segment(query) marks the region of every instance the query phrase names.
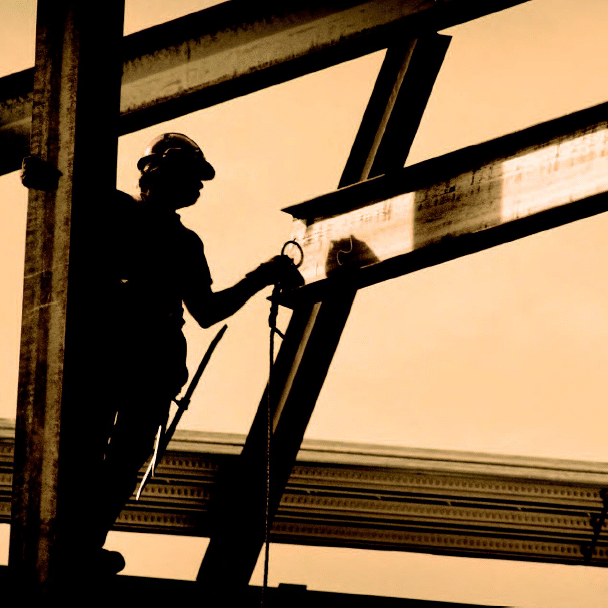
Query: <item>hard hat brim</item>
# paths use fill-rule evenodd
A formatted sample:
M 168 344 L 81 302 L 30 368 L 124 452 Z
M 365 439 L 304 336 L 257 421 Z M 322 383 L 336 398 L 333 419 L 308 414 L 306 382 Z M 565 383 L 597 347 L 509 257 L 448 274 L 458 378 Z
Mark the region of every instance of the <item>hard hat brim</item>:
M 208 181 L 214 178 L 216 173 L 214 168 L 207 160 L 202 157 L 196 159 L 196 164 L 199 178 L 204 181 Z M 140 172 L 143 172 L 148 164 L 158 158 L 158 154 L 150 154 L 139 159 L 137 163 L 137 167 Z

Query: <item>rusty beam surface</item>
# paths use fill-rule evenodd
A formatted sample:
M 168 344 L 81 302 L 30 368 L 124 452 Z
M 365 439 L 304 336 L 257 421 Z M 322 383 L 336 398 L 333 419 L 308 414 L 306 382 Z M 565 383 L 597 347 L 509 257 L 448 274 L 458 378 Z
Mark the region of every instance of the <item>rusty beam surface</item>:
M 416 552 L 582 565 L 602 510 L 604 489 L 608 486 L 608 464 L 600 463 L 324 441 L 304 440 L 286 486 L 271 531 L 271 542 Z M 210 533 L 209 507 L 223 475 L 232 468 L 246 441 L 244 436 L 179 430 L 139 502 L 132 497 L 114 527 L 120 531 L 206 537 Z M 9 523 L 14 424 L 0 419 L 0 523 Z M 589 565 L 608 567 L 608 539 L 605 522 Z M 233 497 L 237 504 L 249 503 L 250 495 L 245 487 Z M 88 513 L 87 504 L 81 498 L 79 508 Z
M 346 0 L 328 2 L 317 0 L 247 2 L 233 0 L 125 37 L 123 47 L 124 60 L 121 105 L 120 134 L 129 133 L 178 116 L 274 85 L 386 47 L 392 38 L 414 37 L 467 21 L 520 4 L 528 0 Z M 0 79 L 0 146 L 4 152 L 0 159 L 0 174 L 16 170 L 29 147 L 28 135 L 31 118 L 32 69 Z
M 67 379 L 81 376 L 96 363 L 90 355 L 96 332 L 86 314 L 98 319 L 97 293 L 92 300 L 86 293 L 95 276 L 95 215 L 115 189 L 118 108 L 120 87 L 120 57 L 110 51 L 102 56 L 98 50 L 101 44 L 117 49 L 122 35 L 123 0 L 105 2 L 103 15 L 94 15 L 77 0 L 39 0 L 36 33 L 36 68 L 33 99 L 32 153 L 62 173 L 57 185 L 37 183 L 46 189 L 29 189 L 21 343 L 9 564 L 24 593 L 38 597 L 57 589 L 62 570 L 60 546 L 70 519 L 69 491 L 74 491 L 74 469 L 77 462 L 70 438 L 78 438 L 83 411 L 81 399 L 74 410 L 65 398 L 73 385 Z
M 303 246 L 304 262 L 301 271 L 307 282 L 300 292 L 314 296 L 331 282 L 333 274 L 350 270 L 354 285 L 362 287 L 608 210 L 608 104 L 604 104 L 406 168 L 389 176 L 382 176 L 286 209 L 295 219 L 292 237 Z

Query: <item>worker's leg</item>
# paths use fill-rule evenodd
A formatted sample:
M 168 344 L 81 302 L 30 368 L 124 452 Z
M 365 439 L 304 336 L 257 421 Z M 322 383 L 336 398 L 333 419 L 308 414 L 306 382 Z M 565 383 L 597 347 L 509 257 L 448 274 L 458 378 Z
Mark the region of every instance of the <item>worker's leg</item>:
M 115 366 L 112 375 L 112 389 L 118 412 L 115 423 L 110 433 L 99 482 L 99 494 L 93 519 L 96 523 L 92 531 L 92 539 L 98 550 L 102 547 L 109 531 L 136 487 L 138 472 L 152 453 L 159 426 L 165 427 L 172 398 L 178 394 L 187 379 L 188 373 L 185 364 L 187 346 L 179 326 L 160 329 L 153 333 L 145 331 L 130 336 L 129 340 L 122 340 L 123 347 L 114 359 Z
M 102 469 L 99 486 L 100 494 L 97 504 L 97 523 L 95 531 L 95 542 L 99 547 L 103 546 L 108 532 L 136 488 L 138 473 L 153 451 L 155 438 L 160 426 L 165 427 L 169 411 L 170 399 L 149 395 L 140 395 L 141 401 L 129 404 L 119 410 L 111 435 Z

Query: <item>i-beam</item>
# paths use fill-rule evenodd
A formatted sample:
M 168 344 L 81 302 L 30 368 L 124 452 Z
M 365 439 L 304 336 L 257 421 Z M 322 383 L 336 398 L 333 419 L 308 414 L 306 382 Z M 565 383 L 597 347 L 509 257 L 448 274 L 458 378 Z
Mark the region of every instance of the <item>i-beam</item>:
M 127 36 L 122 43 L 123 65 L 119 130 L 122 135 L 352 59 L 387 47 L 396 36 L 415 38 L 523 3 L 528 0 L 336 0 L 329 2 L 314 0 L 248 2 L 233 0 Z M 31 118 L 33 69 L 0 78 L 0 175 L 18 169 L 22 158 L 28 153 Z M 98 44 L 103 54 L 116 48 L 115 43 L 105 39 Z

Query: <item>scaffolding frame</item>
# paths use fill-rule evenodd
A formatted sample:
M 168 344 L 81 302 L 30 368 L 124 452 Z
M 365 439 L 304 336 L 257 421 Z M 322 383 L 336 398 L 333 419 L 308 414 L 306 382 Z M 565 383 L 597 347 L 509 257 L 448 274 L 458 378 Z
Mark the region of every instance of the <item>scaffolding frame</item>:
M 0 79 L 0 108 L 8 108 L 0 125 L 0 135 L 14 151 L 0 162 L 0 172 L 13 171 L 27 152 L 55 165 L 64 176 L 57 191 L 30 190 L 11 529 L 10 566 L 18 583 L 44 596 L 60 582 L 62 518 L 70 515 L 70 488 L 83 470 L 69 463 L 76 450 L 80 420 L 70 393 L 70 376 L 85 373 L 82 353 L 92 354 L 81 334 L 83 320 L 78 312 L 94 290 L 90 265 L 99 263 L 84 230 L 89 218 L 84 187 L 94 176 L 87 167 L 87 158 L 103 159 L 104 175 L 96 200 L 101 201 L 114 187 L 118 136 L 384 48 L 388 51 L 338 187 L 373 188 L 374 176 L 398 180 L 450 40 L 436 31 L 521 3 L 528 0 L 399 0 L 337 1 L 328 5 L 317 0 L 247 4 L 235 1 L 216 6 L 122 39 L 123 0 L 112 0 L 93 20 L 76 0 L 38 1 L 36 69 Z M 273 413 L 274 453 L 278 463 L 271 478 L 270 518 L 275 514 L 358 288 L 420 268 L 415 263 L 406 269 L 393 265 L 370 281 L 359 267 L 313 291 L 306 287 L 286 304 L 295 310 L 274 368 L 278 381 L 270 397 Z M 263 542 L 261 519 L 265 485 L 258 483 L 265 456 L 265 420 L 268 395 L 264 395 L 234 472 L 211 508 L 210 545 L 198 575 L 211 595 L 238 591 L 247 585 Z M 470 239 L 456 252 L 460 255 L 607 210 L 605 192 L 596 192 L 583 213 L 569 208 L 553 213 L 547 222 L 529 222 L 524 229 L 502 237 L 490 232 L 476 238 L 491 244 L 470 246 Z M 246 489 L 252 498 L 249 510 L 238 506 L 233 495 Z M 434 250 L 433 264 L 455 257 L 448 245 L 448 252 Z M 167 94 L 166 78 L 179 83 Z M 319 215 L 317 211 L 304 219 L 309 226 Z M 326 197 L 311 206 L 332 202 Z

